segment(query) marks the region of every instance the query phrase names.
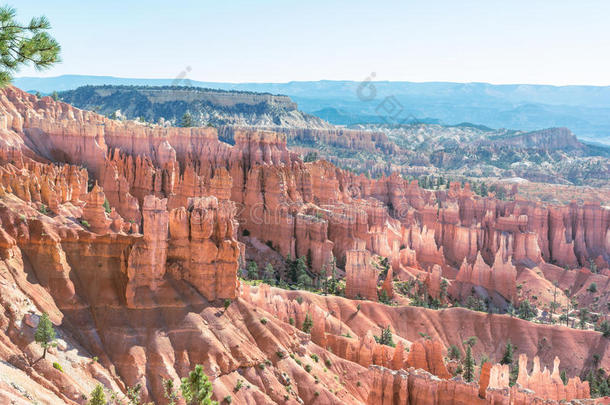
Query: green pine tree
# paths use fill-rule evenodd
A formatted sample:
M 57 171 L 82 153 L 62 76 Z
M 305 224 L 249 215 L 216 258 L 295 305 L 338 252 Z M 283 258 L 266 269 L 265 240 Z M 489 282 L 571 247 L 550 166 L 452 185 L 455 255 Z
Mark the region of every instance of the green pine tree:
M 475 366 L 475 361 L 472 354 L 472 349 L 470 345 L 466 345 L 466 352 L 463 364 L 463 376 L 464 380 L 468 382 L 472 382 L 474 378 Z
M 35 334 L 35 341 L 44 349 L 42 358 L 45 359 L 48 348 L 52 347 L 56 345 L 54 341 L 56 335 L 52 324 L 47 314 L 43 313 L 39 321 Z
M 47 68 L 60 61 L 60 45 L 47 32 L 51 27 L 48 19 L 44 16 L 32 18 L 28 24 L 22 24 L 15 20 L 16 10 L 8 6 L 0 7 L 0 86 L 4 86 L 10 83 L 14 72 L 21 66 L 30 64 L 39 69 Z
M 309 313 L 307 313 L 304 321 L 302 326 L 302 330 L 306 333 L 310 333 L 311 330 L 313 326 L 313 321 Z
M 267 283 L 271 283 L 275 281 L 275 271 L 272 264 L 271 263 L 267 263 L 264 269 L 264 279 Z
M 459 349 L 455 344 L 451 344 L 448 350 L 448 351 L 447 355 L 449 359 L 454 360 L 459 360 L 461 357 L 461 353 Z
M 93 391 L 91 392 L 90 397 L 91 397 L 88 403 L 88 405 L 106 405 L 106 399 L 102 384 L 97 384 Z
M 167 405 L 176 405 L 176 404 L 178 400 L 178 395 L 176 391 L 174 389 L 174 384 L 173 380 L 169 379 L 162 379 L 164 390 L 164 394 L 165 400 L 166 398 L 168 402 Z
M 500 362 L 500 364 L 505 365 L 509 365 L 513 363 L 514 357 L 514 352 L 515 346 L 511 344 L 510 339 L 509 339 L 506 344 L 504 354 Z
M 560 374 L 560 377 L 564 385 L 567 385 L 568 381 L 567 374 L 566 375 L 566 370 L 562 370 Z
M 189 111 L 186 111 L 182 117 L 180 124 L 181 127 L 193 127 L 194 125 L 193 117 Z
M 250 280 L 257 280 L 259 276 L 258 271 L 258 266 L 255 261 L 250 261 L 247 266 L 247 275 Z
M 374 337 L 376 341 L 376 342 L 380 344 L 385 345 L 392 347 L 396 346 L 393 340 L 393 336 L 390 327 L 390 325 L 386 326 L 388 327 L 382 329 L 381 337 L 375 336 Z
M 217 405 L 217 401 L 212 401 L 211 397 L 213 392 L 212 385 L 208 377 L 203 371 L 202 365 L 196 365 L 195 369 L 189 373 L 189 376 L 182 379 L 181 387 L 180 388 L 184 399 L 187 405 Z

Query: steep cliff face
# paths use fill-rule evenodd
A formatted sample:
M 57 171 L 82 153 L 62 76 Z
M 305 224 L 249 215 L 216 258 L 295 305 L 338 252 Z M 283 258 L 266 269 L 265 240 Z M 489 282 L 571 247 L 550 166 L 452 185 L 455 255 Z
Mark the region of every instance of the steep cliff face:
M 441 296 L 441 279 L 449 279 L 456 298 L 476 285 L 509 300 L 516 300 L 516 276 L 539 267 L 542 277 L 564 270 L 547 262 L 576 267 L 595 259 L 601 269 L 608 263 L 608 209 L 597 205 L 550 207 L 525 201 L 505 202 L 473 196 L 468 187 L 432 193 L 395 175 L 372 180 L 339 169 L 324 161 L 305 164 L 286 147 L 286 135 L 266 131 L 236 130 L 234 146 L 220 142 L 214 128 L 165 128 L 112 120 L 9 87 L 0 92 L 0 303 L 0 354 L 23 385 L 40 391 L 39 402 L 85 404 L 84 397 L 98 381 L 117 392 L 141 383 L 143 397 L 158 402 L 163 396 L 162 377 L 177 381 L 198 363 L 213 380 L 216 399 L 232 394 L 237 403 L 372 403 L 390 395 L 419 404 L 429 399 L 466 401 L 478 397 L 480 387 L 453 381 L 443 360 L 444 349 L 477 334 L 481 340 L 474 353 L 498 357 L 505 337 L 548 366 L 557 355 L 571 377 L 585 370 L 592 353 L 601 353 L 600 366 L 608 368 L 610 359 L 601 333 L 531 323 L 503 315 L 477 313 L 459 308 L 437 311 L 270 288 L 239 284 L 237 274 L 244 250 L 238 239 L 246 231 L 284 256 L 307 257 L 315 274 L 336 260 L 346 273 L 346 296 L 377 300 L 378 272 L 371 264 L 372 255 L 386 256 L 391 267 L 381 288 L 391 297 L 394 276 L 423 274 L 432 296 Z M 47 360 L 34 363 L 40 352 L 32 337 L 39 313 L 48 312 L 66 344 L 52 351 L 49 359 L 72 364 L 70 373 L 60 373 Z M 524 386 L 545 398 L 564 398 L 553 380 L 535 370 L 521 377 Z M 489 379 L 499 403 L 511 397 L 491 367 Z M 397 347 L 378 344 L 373 337 L 390 325 Z M 23 395 L 0 380 L 0 391 L 23 402 Z M 584 389 L 575 379 L 569 395 L 584 395 Z M 250 388 L 234 392 L 237 379 L 246 379 Z M 308 315 L 314 322 L 309 334 L 300 331 Z M 409 371 L 387 372 L 372 365 Z M 514 398 L 532 396 L 517 390 Z M 421 332 L 431 337 L 421 342 Z

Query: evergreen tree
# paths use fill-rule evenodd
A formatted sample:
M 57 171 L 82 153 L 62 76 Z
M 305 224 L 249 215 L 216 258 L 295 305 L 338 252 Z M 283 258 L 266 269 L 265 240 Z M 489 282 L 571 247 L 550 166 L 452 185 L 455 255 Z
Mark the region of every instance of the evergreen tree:
M 297 279 L 297 284 L 302 287 L 309 287 L 312 285 L 313 281 L 311 277 L 306 273 L 308 272 L 300 272 Z
M 468 382 L 472 382 L 474 378 L 475 362 L 472 353 L 472 349 L 470 345 L 466 345 L 466 352 L 463 364 L 463 376 L 464 380 Z
M 514 354 L 515 346 L 508 340 L 506 344 L 504 354 L 500 362 L 500 364 L 505 365 L 509 365 L 513 363 L 514 359 Z
M 536 308 L 527 300 L 523 300 L 520 304 L 517 311 L 518 315 L 519 318 L 527 320 L 532 320 L 537 314 L 537 312 Z
M 463 342 L 466 345 L 472 347 L 476 344 L 478 339 L 475 336 L 471 336 Z
M 181 127 L 193 127 L 194 125 L 193 117 L 189 111 L 186 111 L 182 117 L 180 124 Z
M 48 348 L 55 346 L 55 332 L 52 324 L 47 314 L 43 313 L 39 321 L 35 334 L 35 341 L 44 349 L 42 358 L 45 359 Z
M 388 327 L 382 329 L 382 332 L 380 337 L 376 336 L 374 336 L 374 340 L 375 339 L 377 343 L 388 346 L 393 347 L 397 346 L 394 344 L 393 340 L 393 336 L 390 327 L 390 325 L 386 326 Z
M 59 96 L 57 91 L 53 91 L 52 96 L 51 96 L 54 101 L 59 101 Z
M 452 360 L 459 360 L 461 357 L 461 353 L 459 349 L 455 344 L 451 344 L 448 350 L 448 358 Z
M 200 365 L 196 365 L 195 369 L 189 373 L 189 376 L 182 379 L 181 387 L 180 388 L 184 399 L 187 405 L 217 405 L 217 401 L 212 401 L 211 398 L 213 392 L 212 385 L 207 375 L 203 371 L 203 367 Z
M 174 389 L 174 384 L 173 380 L 169 379 L 163 379 L 162 382 L 163 382 L 164 392 L 164 396 L 168 401 L 167 405 L 176 405 L 176 404 L 178 400 L 178 395 L 176 391 Z
M 247 266 L 247 274 L 249 279 L 252 280 L 257 280 L 259 276 L 258 271 L 258 267 L 255 261 L 250 261 Z
M 519 371 L 519 366 L 518 362 L 516 362 L 510 367 L 509 384 L 510 387 L 514 386 L 517 380 Z
M 579 325 L 581 329 L 584 329 L 588 320 L 588 313 L 589 313 L 588 309 L 584 308 L 581 308 L 579 311 Z
M 302 327 L 303 332 L 307 333 L 311 333 L 310 332 L 313 326 L 313 321 L 309 314 L 310 313 L 307 313 L 304 321 Z
M 565 370 L 562 370 L 560 374 L 560 377 L 564 385 L 567 385 L 568 381 L 567 375 Z
M 32 18 L 28 24 L 22 24 L 15 20 L 16 10 L 8 6 L 0 7 L 0 87 L 9 84 L 13 75 L 21 66 L 30 64 L 39 69 L 47 68 L 60 61 L 60 45 L 47 32 L 51 27 L 49 22 L 45 16 Z
M 319 159 L 317 151 L 311 151 L 307 153 L 303 159 L 304 162 L 313 162 L 318 160 Z
M 88 405 L 106 405 L 106 399 L 105 394 L 103 388 L 101 384 L 97 384 L 93 391 L 92 391 L 90 395 L 91 397 L 88 403 Z
M 275 282 L 276 278 L 275 275 L 275 271 L 272 264 L 271 263 L 267 263 L 264 269 L 264 280 L 269 283 L 271 284 L 271 283 Z
M 609 338 L 610 336 L 610 323 L 606 320 L 605 320 L 600 323 L 599 327 L 597 327 L 597 330 L 600 331 L 605 338 Z

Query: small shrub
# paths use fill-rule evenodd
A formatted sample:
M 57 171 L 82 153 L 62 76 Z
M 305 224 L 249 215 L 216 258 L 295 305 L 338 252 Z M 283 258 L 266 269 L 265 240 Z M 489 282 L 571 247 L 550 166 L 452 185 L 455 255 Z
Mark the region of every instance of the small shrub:
M 596 293 L 597 291 L 597 286 L 595 282 L 594 282 L 589 285 L 588 290 L 591 293 Z
M 238 391 L 242 388 L 243 384 L 243 380 L 242 379 L 238 379 L 234 388 L 235 393 L 236 392 Z
M 258 366 L 259 368 L 263 370 L 265 369 L 265 365 L 264 363 L 260 363 Z
M 55 362 L 53 362 L 53 367 L 61 372 L 63 372 L 63 368 L 62 367 L 59 363 Z
M 113 211 L 112 210 L 107 199 L 106 198 L 103 204 L 103 207 L 106 213 L 109 214 Z
M 454 360 L 460 360 L 461 356 L 461 353 L 459 349 L 455 344 L 451 344 L 448 350 L 448 355 L 449 359 Z
M 276 353 L 277 356 L 281 359 L 283 359 L 285 357 L 285 353 L 279 350 Z
M 224 309 L 227 310 L 230 305 L 231 305 L 232 301 L 231 299 L 227 298 L 226 298 L 223 303 Z
M 294 322 L 294 318 L 290 317 L 289 319 L 289 323 L 290 325 L 294 325 L 295 321 Z
M 311 365 L 307 364 L 306 366 L 305 364 L 305 369 L 308 373 L 311 372 L 312 368 Z
M 242 232 L 243 237 L 244 236 L 248 236 L 250 235 L 250 231 L 248 229 L 244 229 Z
M 332 368 L 332 363 L 330 359 L 326 359 L 325 361 L 325 365 L 330 368 L 331 366 Z
M 316 397 L 320 395 L 321 394 L 317 391 L 315 391 L 314 394 Z
M 81 220 L 81 225 L 82 225 L 86 228 L 90 228 L 90 226 L 89 222 L 85 220 Z
M 360 387 L 362 385 L 360 381 L 357 381 L 357 385 L 356 383 L 357 387 Z
M 264 318 L 260 318 L 260 322 L 264 325 L 268 324 L 267 323 L 267 319 L 263 317 Z
M 42 204 L 39 210 L 40 213 L 44 215 L 47 215 L 48 214 L 48 210 L 45 204 Z
M 226 395 L 228 396 L 224 397 L 224 403 L 229 404 L 233 403 L 232 402 L 232 397 L 230 395 Z
M 94 356 L 92 359 L 92 362 L 96 363 L 96 362 L 100 361 L 99 360 L 98 356 Z
M 319 356 L 318 358 L 317 354 L 313 354 L 309 356 L 317 363 L 319 360 Z

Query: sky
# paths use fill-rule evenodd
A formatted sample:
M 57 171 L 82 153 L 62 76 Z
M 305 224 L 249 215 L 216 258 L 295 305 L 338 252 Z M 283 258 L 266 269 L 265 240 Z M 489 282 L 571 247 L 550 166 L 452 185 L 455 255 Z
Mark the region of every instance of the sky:
M 173 78 L 186 75 L 191 80 L 226 82 L 281 82 L 311 80 L 361 80 L 375 73 L 375 80 L 513 83 L 610 85 L 610 0 L 512 0 L 344 1 L 239 0 L 211 1 L 123 1 L 7 0 L 23 22 L 44 13 L 53 25 L 51 33 L 62 46 L 62 63 L 42 72 L 24 67 L 16 76 L 56 76 L 64 74 L 98 75 L 137 78 Z

